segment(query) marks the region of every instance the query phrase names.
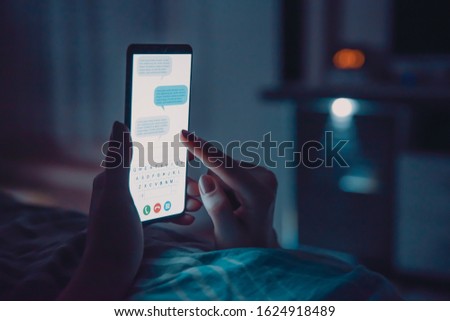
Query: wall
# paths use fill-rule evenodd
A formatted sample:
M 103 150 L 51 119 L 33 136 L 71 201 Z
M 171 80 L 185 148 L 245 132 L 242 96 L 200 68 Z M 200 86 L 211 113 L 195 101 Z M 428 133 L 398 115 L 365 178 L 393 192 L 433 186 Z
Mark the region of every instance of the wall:
M 190 43 L 194 50 L 191 128 L 204 137 L 225 143 L 231 140 L 261 140 L 264 133 L 272 130 L 272 137 L 279 140 L 292 139 L 293 108 L 265 102 L 260 98 L 262 90 L 276 84 L 279 79 L 280 2 L 273 0 L 260 1 L 256 0 L 205 1 L 197 0 L 121 0 L 74 1 L 48 0 L 36 2 L 10 0 L 1 3 L 3 21 L 1 34 L 13 51 L 2 45 L 4 61 L 12 60 L 14 64 L 9 64 L 14 79 L 3 74 L 0 81 L 10 89 L 2 101 L 7 119 L 8 127 L 2 127 L 3 138 L 15 135 L 19 127 L 27 129 L 19 134 L 32 145 L 34 141 L 52 142 L 73 158 L 97 164 L 101 158 L 100 145 L 108 138 L 112 121 L 123 119 L 123 109 L 125 85 L 125 52 L 129 43 Z M 285 201 L 293 198 L 291 184 L 287 179 L 293 176 L 277 168 L 280 184 L 277 226 L 297 226 L 280 220 Z M 296 243 L 296 230 L 289 233 L 292 244 Z M 295 220 L 295 213 L 290 209 L 291 217 Z M 22 67 L 23 61 L 27 61 L 27 68 Z
M 203 1 L 169 1 L 167 30 L 165 36 L 169 41 L 191 43 L 195 51 L 192 93 L 192 107 L 191 126 L 199 135 L 225 143 L 234 140 L 255 140 L 260 141 L 266 132 L 271 131 L 274 140 L 292 140 L 294 135 L 293 106 L 276 103 L 267 103 L 260 98 L 262 90 L 275 86 L 279 80 L 280 53 L 279 32 L 279 1 L 234 1 L 210 1 L 207 6 Z M 293 170 L 278 168 L 275 171 L 280 182 L 276 212 L 276 225 L 282 236 L 281 240 L 284 246 L 297 247 L 297 237 L 294 187 L 295 181 Z

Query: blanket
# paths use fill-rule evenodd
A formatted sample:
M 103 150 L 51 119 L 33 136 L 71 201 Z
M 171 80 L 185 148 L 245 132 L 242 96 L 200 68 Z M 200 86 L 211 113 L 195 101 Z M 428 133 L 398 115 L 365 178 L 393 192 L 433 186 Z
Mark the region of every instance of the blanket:
M 187 233 L 172 230 L 169 224 L 157 224 L 145 227 L 145 250 L 142 265 L 128 296 L 129 300 L 394 300 L 399 298 L 393 286 L 383 277 L 359 265 L 352 265 L 317 251 L 292 251 L 280 249 L 242 248 L 215 251 L 210 245 Z M 87 216 L 82 213 L 60 209 L 35 206 L 21 203 L 0 194 L 0 300 L 54 300 L 68 282 L 82 256 L 86 236 Z

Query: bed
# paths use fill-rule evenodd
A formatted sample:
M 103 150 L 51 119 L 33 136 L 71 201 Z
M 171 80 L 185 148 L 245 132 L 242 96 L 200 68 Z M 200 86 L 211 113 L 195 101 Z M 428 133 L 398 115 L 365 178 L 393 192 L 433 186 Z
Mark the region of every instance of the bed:
M 212 250 L 211 245 L 188 233 L 172 230 L 169 223 L 145 226 L 145 246 L 144 259 L 137 277 L 127 296 L 128 300 L 396 300 L 400 298 L 391 283 L 382 276 L 356 264 L 351 264 L 329 255 L 324 255 L 318 250 L 311 249 L 295 251 L 275 249 L 244 248 L 224 250 Z M 54 300 L 68 282 L 82 255 L 85 242 L 87 218 L 85 214 L 61 209 L 36 206 L 19 202 L 4 194 L 0 194 L 0 300 Z

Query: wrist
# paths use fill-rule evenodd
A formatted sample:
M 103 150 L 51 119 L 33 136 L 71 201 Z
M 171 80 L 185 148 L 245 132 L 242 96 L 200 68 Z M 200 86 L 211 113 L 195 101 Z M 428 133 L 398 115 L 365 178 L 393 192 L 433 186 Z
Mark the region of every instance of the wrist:
M 119 300 L 124 298 L 132 284 L 139 268 L 142 255 L 139 257 L 123 257 L 105 254 L 100 252 L 96 249 L 87 247 L 80 263 L 71 280 L 59 297 L 62 300 Z

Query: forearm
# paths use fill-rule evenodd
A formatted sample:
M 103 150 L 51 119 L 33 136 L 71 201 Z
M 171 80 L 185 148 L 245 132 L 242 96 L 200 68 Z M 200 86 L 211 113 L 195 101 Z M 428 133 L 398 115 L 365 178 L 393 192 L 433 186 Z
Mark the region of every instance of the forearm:
M 88 250 L 83 257 L 80 264 L 69 283 L 58 297 L 59 300 L 120 300 L 124 299 L 133 282 L 137 272 L 136 264 L 128 264 L 131 262 L 122 262 L 117 260 L 107 259 L 98 255 L 91 255 Z

